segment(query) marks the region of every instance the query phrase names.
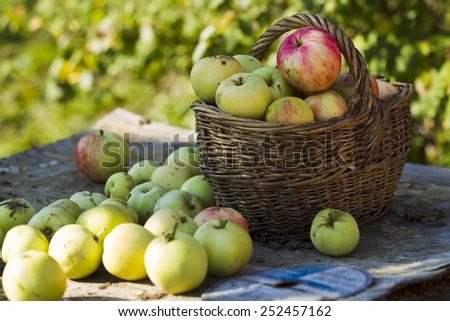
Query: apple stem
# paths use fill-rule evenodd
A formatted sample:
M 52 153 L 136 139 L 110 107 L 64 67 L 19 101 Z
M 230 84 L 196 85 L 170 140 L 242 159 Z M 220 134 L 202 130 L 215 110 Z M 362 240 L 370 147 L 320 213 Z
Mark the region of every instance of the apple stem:
M 174 240 L 176 231 L 178 227 L 178 222 L 175 222 L 173 228 L 171 232 L 166 234 L 165 237 L 168 243 L 169 242 L 171 241 Z
M 105 226 L 104 228 L 99 231 L 99 232 L 94 235 L 94 238 L 97 242 L 99 239 L 100 235 L 102 235 L 106 230 Z
M 104 130 L 101 129 L 99 130 L 100 136 L 104 136 Z
M 218 227 L 216 228 L 219 229 L 224 229 L 228 222 L 228 220 L 224 219 L 226 220 L 220 220 L 220 223 Z
M 295 38 L 294 43 L 295 41 L 295 45 L 297 48 L 301 46 L 302 44 L 302 43 L 299 39 Z

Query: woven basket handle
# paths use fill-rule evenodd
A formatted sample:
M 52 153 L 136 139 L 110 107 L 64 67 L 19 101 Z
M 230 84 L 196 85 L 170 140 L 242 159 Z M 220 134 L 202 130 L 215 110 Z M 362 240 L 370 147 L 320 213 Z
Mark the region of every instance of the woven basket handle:
M 315 26 L 321 28 L 329 33 L 336 41 L 343 55 L 349 66 L 350 72 L 353 76 L 356 83 L 356 87 L 352 98 L 349 103 L 349 109 L 353 114 L 358 113 L 370 113 L 370 122 L 367 123 L 367 133 L 362 143 L 366 145 L 368 150 L 366 163 L 370 163 L 382 139 L 387 117 L 385 117 L 385 108 L 375 96 L 366 63 L 361 53 L 357 50 L 352 41 L 339 27 L 328 20 L 318 15 L 302 14 L 298 14 L 292 16 L 286 17 L 267 28 L 257 41 L 250 51 L 251 55 L 261 60 L 273 42 L 286 32 L 309 26 Z

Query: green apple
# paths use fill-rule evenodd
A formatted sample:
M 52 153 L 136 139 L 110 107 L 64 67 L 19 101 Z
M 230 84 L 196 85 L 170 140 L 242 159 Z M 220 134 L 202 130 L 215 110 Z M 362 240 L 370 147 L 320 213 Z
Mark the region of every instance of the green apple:
M 315 248 L 322 253 L 331 256 L 344 256 L 352 252 L 356 247 L 359 242 L 360 235 L 358 225 L 353 216 L 347 212 L 330 208 L 326 208 L 318 212 L 315 216 L 311 224 L 310 235 L 311 240 Z
M 219 56 L 213 56 L 201 58 L 193 66 L 190 73 L 190 80 L 193 89 L 198 98 L 209 104 L 215 104 L 215 95 L 219 84 L 226 78 L 232 75 L 244 71 L 238 60 L 231 56 L 227 55 L 221 55 Z
M 32 226 L 28 225 L 17 225 L 9 230 L 6 234 L 3 243 L 1 253 L 3 262 L 7 263 L 10 258 L 19 253 L 24 252 L 30 250 L 35 250 L 45 252 L 48 250 L 49 243 L 45 235 L 38 229 Z
M 193 237 L 200 242 L 204 247 L 207 253 L 208 259 L 208 274 L 212 276 L 223 277 L 228 277 L 234 275 L 251 259 L 253 252 L 253 243 L 248 231 L 238 224 L 232 221 L 224 220 L 211 220 L 200 225 Z
M 69 199 L 59 199 L 48 205 L 45 207 L 51 207 L 58 208 L 68 213 L 76 219 L 78 218 L 82 211 L 80 207 L 79 207 L 77 203 Z
M 144 159 L 136 163 L 128 170 L 128 174 L 133 177 L 134 181 L 136 185 L 146 182 L 151 181 L 151 177 L 153 172 L 156 168 L 160 166 L 161 165 L 157 162 L 153 160 L 148 159 Z
M 59 263 L 67 277 L 70 279 L 79 279 L 89 276 L 97 270 L 101 263 L 102 252 L 103 252 L 102 246 L 92 232 L 85 227 L 79 224 L 70 224 L 64 226 L 57 231 L 52 238 L 49 244 L 48 253 L 51 256 Z
M 241 65 L 243 69 L 243 72 L 252 72 L 257 69 L 262 68 L 263 66 L 262 62 L 253 56 L 245 54 L 238 54 L 233 56 L 234 58 L 238 60 Z
M 97 206 L 82 213 L 77 220 L 76 223 L 84 226 L 90 231 L 97 237 L 99 242 L 102 244 L 104 239 L 117 225 L 125 223 L 134 223 L 130 215 L 117 206 L 108 204 Z
M 283 78 L 279 70 L 275 67 L 263 67 L 253 71 L 253 73 L 259 76 L 265 80 L 269 88 L 271 95 L 271 100 L 272 102 L 279 98 L 288 96 L 292 96 L 294 91 L 292 86 Z
M 271 103 L 266 112 L 265 116 L 265 120 L 269 122 L 289 124 L 301 124 L 310 123 L 314 121 L 314 115 L 310 106 L 305 101 L 300 98 L 292 96 L 288 96 L 286 97 L 282 97 L 278 99 Z
M 198 148 L 194 146 L 183 146 L 176 149 L 170 153 L 163 163 L 166 165 L 174 162 L 178 166 L 184 168 L 190 168 L 193 176 L 201 174 L 200 167 L 200 163 L 199 159 Z
M 147 277 L 144 261 L 144 256 L 146 248 L 154 236 L 151 232 L 146 229 L 141 225 L 133 223 L 124 223 L 114 228 L 105 238 L 103 245 L 103 249 L 102 261 L 105 268 L 109 273 L 119 278 L 130 281 L 139 280 Z
M 86 210 L 94 207 L 99 205 L 101 202 L 107 198 L 104 194 L 96 192 L 90 191 L 81 191 L 75 193 L 71 195 L 69 199 L 77 203 L 80 208 L 82 212 Z
M 136 211 L 128 202 L 123 200 L 119 198 L 107 198 L 98 205 L 105 205 L 107 204 L 112 205 L 117 207 L 124 212 L 127 213 L 134 223 L 138 223 L 139 219 L 138 215 Z
M 190 178 L 184 182 L 180 189 L 180 190 L 190 192 L 195 194 L 200 197 L 205 207 L 210 207 L 216 205 L 217 203 L 215 199 L 214 193 L 212 188 L 206 179 L 204 175 L 196 175 Z
M 185 165 L 181 165 L 174 162 L 167 163 L 169 164 L 164 164 L 159 167 L 153 172 L 151 181 L 161 186 L 168 191 L 174 189 L 179 189 L 185 181 L 194 175 L 192 172 L 190 167 L 186 167 Z
M 160 185 L 156 183 L 152 182 L 144 182 L 134 187 L 130 192 L 130 196 L 127 202 L 136 212 L 138 216 L 138 224 L 144 225 L 147 220 L 153 213 L 153 209 L 158 199 L 162 197 L 167 191 Z
M 129 142 L 119 134 L 103 130 L 94 130 L 81 137 L 77 142 L 75 148 L 75 161 L 77 166 L 81 173 L 90 179 L 97 182 L 104 182 L 114 173 L 123 171 L 128 167 L 130 155 L 129 146 Z
M 191 217 L 187 216 L 180 211 L 176 209 L 164 208 L 157 211 L 145 222 L 144 227 L 145 228 L 150 231 L 153 235 L 158 236 L 164 233 L 171 231 L 176 222 L 178 224 L 177 231 L 187 233 L 193 236 L 198 227 L 195 221 Z
M 305 99 L 305 102 L 309 104 L 312 110 L 316 121 L 325 121 L 334 118 L 344 116 L 348 112 L 348 108 L 347 103 L 343 97 L 335 91 L 331 90 L 326 90 L 322 92 L 310 96 Z
M 187 292 L 198 288 L 203 282 L 206 276 L 208 267 L 208 260 L 206 252 L 203 246 L 191 235 L 181 232 L 176 231 L 176 226 L 173 231 L 156 237 L 149 243 L 144 254 L 144 262 L 146 271 L 149 278 L 153 284 L 167 292 L 173 294 L 177 294 Z
M 180 210 L 184 214 L 189 217 L 193 218 L 196 214 L 205 208 L 203 203 L 200 197 L 193 193 L 175 189 L 169 191 L 162 196 L 156 203 L 154 207 L 154 212 L 164 208 L 170 208 Z
M 23 224 L 27 224 L 32 217 L 36 212 L 36 211 L 32 204 L 27 201 L 27 200 L 19 198 L 12 198 L 0 202 L 0 228 L 2 228 L 4 233 L 7 233 L 9 229 L 17 225 Z
M 271 94 L 267 83 L 258 75 L 251 73 L 237 73 L 222 81 L 218 87 L 216 93 L 216 103 L 218 108 L 227 113 L 244 118 L 263 119 L 267 108 L 271 102 Z
M 75 223 L 76 219 L 66 210 L 59 207 L 44 207 L 37 213 L 31 218 L 28 224 L 37 228 L 46 236 L 49 241 L 52 238 L 55 232 L 63 226 Z
M 105 184 L 104 191 L 106 196 L 112 198 L 119 198 L 125 201 L 128 199 L 130 192 L 134 187 L 136 185 L 132 176 L 125 172 L 118 172 L 111 175 L 107 180 Z
M 40 251 L 32 250 L 20 253 L 12 257 L 5 266 L 2 277 L 2 284 L 3 290 L 9 301 L 53 301 L 60 300 L 64 295 L 66 288 L 66 276 L 60 265 L 47 253 Z

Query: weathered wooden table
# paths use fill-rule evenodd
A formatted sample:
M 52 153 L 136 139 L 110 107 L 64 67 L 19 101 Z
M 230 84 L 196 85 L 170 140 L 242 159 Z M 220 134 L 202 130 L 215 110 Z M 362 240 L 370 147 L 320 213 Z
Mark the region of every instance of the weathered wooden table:
M 289 267 L 306 263 L 335 263 L 352 265 L 369 271 L 374 279 L 373 284 L 364 291 L 345 299 L 350 300 L 450 300 L 450 169 L 407 163 L 389 213 L 368 227 L 361 228 L 361 239 L 356 251 L 346 257 L 334 258 L 323 255 L 311 248 L 294 249 L 275 249 L 262 244 L 256 244 L 253 257 L 247 266 L 240 271 L 238 276 L 270 268 Z M 103 185 L 91 182 L 79 173 L 74 162 L 73 154 L 76 141 L 84 133 L 80 133 L 49 145 L 33 149 L 0 160 L 0 200 L 16 197 L 26 198 L 38 209 L 59 198 L 67 198 L 75 192 L 83 190 L 103 191 Z M 101 268 L 94 275 L 81 280 L 69 281 L 64 300 L 199 300 L 205 290 L 225 280 L 208 277 L 200 288 L 190 293 L 179 296 L 169 295 L 154 287 L 148 279 L 136 282 L 126 282 L 113 277 Z M 160 161 L 169 153 L 170 142 L 176 141 L 175 145 L 194 139 L 192 131 L 147 121 L 141 117 L 118 109 L 93 126 L 129 134 L 134 160 L 150 156 Z M 0 300 L 6 300 L 4 294 L 0 288 Z M 0 273 L 5 265 L 0 262 Z

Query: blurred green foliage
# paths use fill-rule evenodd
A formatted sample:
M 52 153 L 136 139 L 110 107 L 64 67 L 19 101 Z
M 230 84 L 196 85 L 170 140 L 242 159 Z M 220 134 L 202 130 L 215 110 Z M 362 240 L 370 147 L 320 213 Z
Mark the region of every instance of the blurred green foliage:
M 354 41 L 365 57 L 371 73 L 383 75 L 397 81 L 412 83 L 416 86 L 411 108 L 413 121 L 411 129 L 413 134 L 410 161 L 450 167 L 450 14 L 447 0 L 401 0 L 379 1 L 351 0 L 243 0 L 239 1 L 217 0 L 28 0 L 24 1 L 2 0 L 0 4 L 0 132 L 0 158 L 28 148 L 60 139 L 87 128 L 103 115 L 117 107 L 123 107 L 152 119 L 186 127 L 193 127 L 193 115 L 189 105 L 195 97 L 189 83 L 189 71 L 196 60 L 207 55 L 248 53 L 252 45 L 269 25 L 288 15 L 305 12 L 319 14 L 338 24 Z M 268 55 L 270 61 L 276 49 L 274 45 Z

